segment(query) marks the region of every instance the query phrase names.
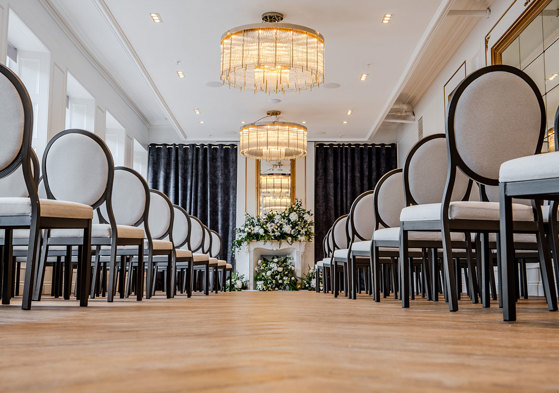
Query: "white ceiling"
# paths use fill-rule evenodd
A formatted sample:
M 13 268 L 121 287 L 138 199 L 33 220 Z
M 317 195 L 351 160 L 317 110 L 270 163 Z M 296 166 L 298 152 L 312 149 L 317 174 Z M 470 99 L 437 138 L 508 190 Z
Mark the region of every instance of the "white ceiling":
M 284 0 L 280 2 L 268 0 L 223 0 L 201 1 L 163 0 L 49 0 L 70 27 L 93 55 L 120 85 L 141 111 L 154 129 L 150 138 L 153 143 L 171 136 L 175 142 L 182 142 L 181 131 L 186 133 L 188 140 L 236 140 L 241 121 L 251 122 L 263 116 L 267 110 L 278 109 L 283 112 L 282 120 L 298 122 L 306 121 L 310 140 L 367 140 L 382 120 L 383 114 L 397 95 L 401 82 L 429 29 L 437 18 L 440 9 L 449 0 Z M 304 25 L 319 31 L 325 38 L 325 83 L 340 84 L 336 89 L 322 87 L 309 91 L 272 95 L 239 91 L 225 87 L 208 87 L 208 83 L 219 81 L 220 61 L 219 41 L 222 33 L 235 26 L 259 22 L 261 13 L 266 11 L 278 11 L 285 14 L 285 22 Z M 154 24 L 149 16 L 150 11 L 159 13 L 164 23 Z M 385 13 L 393 13 L 392 23 L 385 25 L 380 21 Z M 177 79 L 178 68 L 186 73 L 185 79 Z M 368 73 L 369 77 L 364 83 L 359 80 L 361 73 Z M 279 98 L 281 103 L 271 103 L 272 98 Z M 201 115 L 194 114 L 194 108 L 200 108 Z M 354 111 L 350 117 L 346 116 L 347 109 Z M 176 133 L 166 133 L 171 127 Z

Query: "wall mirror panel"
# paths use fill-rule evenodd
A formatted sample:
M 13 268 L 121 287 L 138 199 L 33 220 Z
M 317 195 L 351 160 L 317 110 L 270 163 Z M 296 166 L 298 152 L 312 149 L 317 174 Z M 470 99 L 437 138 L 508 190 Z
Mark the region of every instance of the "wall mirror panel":
M 557 134 L 553 128 L 554 115 L 559 105 L 559 48 L 559 0 L 535 0 L 521 16 L 492 48 L 492 64 L 506 64 L 522 69 L 535 81 L 544 99 L 547 113 L 547 136 L 542 151 L 556 151 L 558 146 L 557 139 Z
M 258 215 L 264 215 L 272 211 L 282 211 L 288 208 L 295 200 L 295 160 L 271 161 L 257 160 L 256 166 L 257 208 Z

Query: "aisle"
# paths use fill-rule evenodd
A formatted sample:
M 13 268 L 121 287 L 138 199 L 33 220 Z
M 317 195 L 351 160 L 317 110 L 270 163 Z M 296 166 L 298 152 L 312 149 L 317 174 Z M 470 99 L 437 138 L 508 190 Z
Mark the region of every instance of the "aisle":
M 519 308 L 519 323 L 507 325 L 502 322 L 498 306 L 485 311 L 462 300 L 460 312 L 451 314 L 443 301 L 437 305 L 416 299 L 409 310 L 402 310 L 398 301 L 390 300 L 375 305 L 365 296 L 354 301 L 311 292 L 283 293 L 242 292 L 168 300 L 160 296 L 140 304 L 132 300 L 118 300 L 109 305 L 103 300 L 91 300 L 89 309 L 79 309 L 75 301 L 49 300 L 35 304 L 31 312 L 22 312 L 17 299 L 10 307 L 0 307 L 0 390 L 6 392 L 126 391 L 145 392 L 165 391 L 216 392 L 403 391 L 479 391 L 534 391 L 559 387 L 559 313 L 548 313 L 542 299 L 524 300 Z

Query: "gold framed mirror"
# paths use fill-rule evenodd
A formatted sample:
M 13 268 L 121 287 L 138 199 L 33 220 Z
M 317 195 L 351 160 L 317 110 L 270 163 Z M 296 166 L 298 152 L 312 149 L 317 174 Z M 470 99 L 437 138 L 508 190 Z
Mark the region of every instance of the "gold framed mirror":
M 295 200 L 295 190 L 296 180 L 295 176 L 296 170 L 296 160 L 272 161 L 256 160 L 256 186 L 257 214 L 261 216 L 271 211 L 282 211 L 289 207 Z

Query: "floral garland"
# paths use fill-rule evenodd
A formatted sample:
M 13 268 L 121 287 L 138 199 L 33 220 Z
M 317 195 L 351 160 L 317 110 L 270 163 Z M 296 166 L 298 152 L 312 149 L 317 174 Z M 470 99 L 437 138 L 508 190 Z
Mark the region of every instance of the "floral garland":
M 255 279 L 256 285 L 256 289 L 260 291 L 287 290 L 297 290 L 298 284 L 297 278 L 295 276 L 295 269 L 289 256 L 279 256 L 275 257 L 264 257 L 259 260 L 255 269 L 256 273 Z
M 232 282 L 232 286 L 231 290 L 234 291 L 240 291 L 248 289 L 248 280 L 246 280 L 244 275 L 243 274 L 239 274 L 235 272 L 232 272 L 232 276 L 231 280 Z M 230 291 L 229 279 L 226 282 L 226 291 Z
M 309 269 L 307 273 L 303 276 L 301 284 L 301 289 L 312 290 L 316 289 L 316 270 L 315 266 L 314 266 Z
M 310 211 L 303 209 L 301 200 L 297 200 L 290 207 L 281 212 L 272 211 L 261 217 L 255 217 L 249 214 L 245 214 L 245 222 L 243 226 L 235 229 L 236 234 L 236 238 L 233 244 L 233 253 L 244 245 L 254 241 L 280 241 L 278 242 L 287 241 L 290 245 L 297 241 L 311 241 L 314 236 L 312 214 Z

